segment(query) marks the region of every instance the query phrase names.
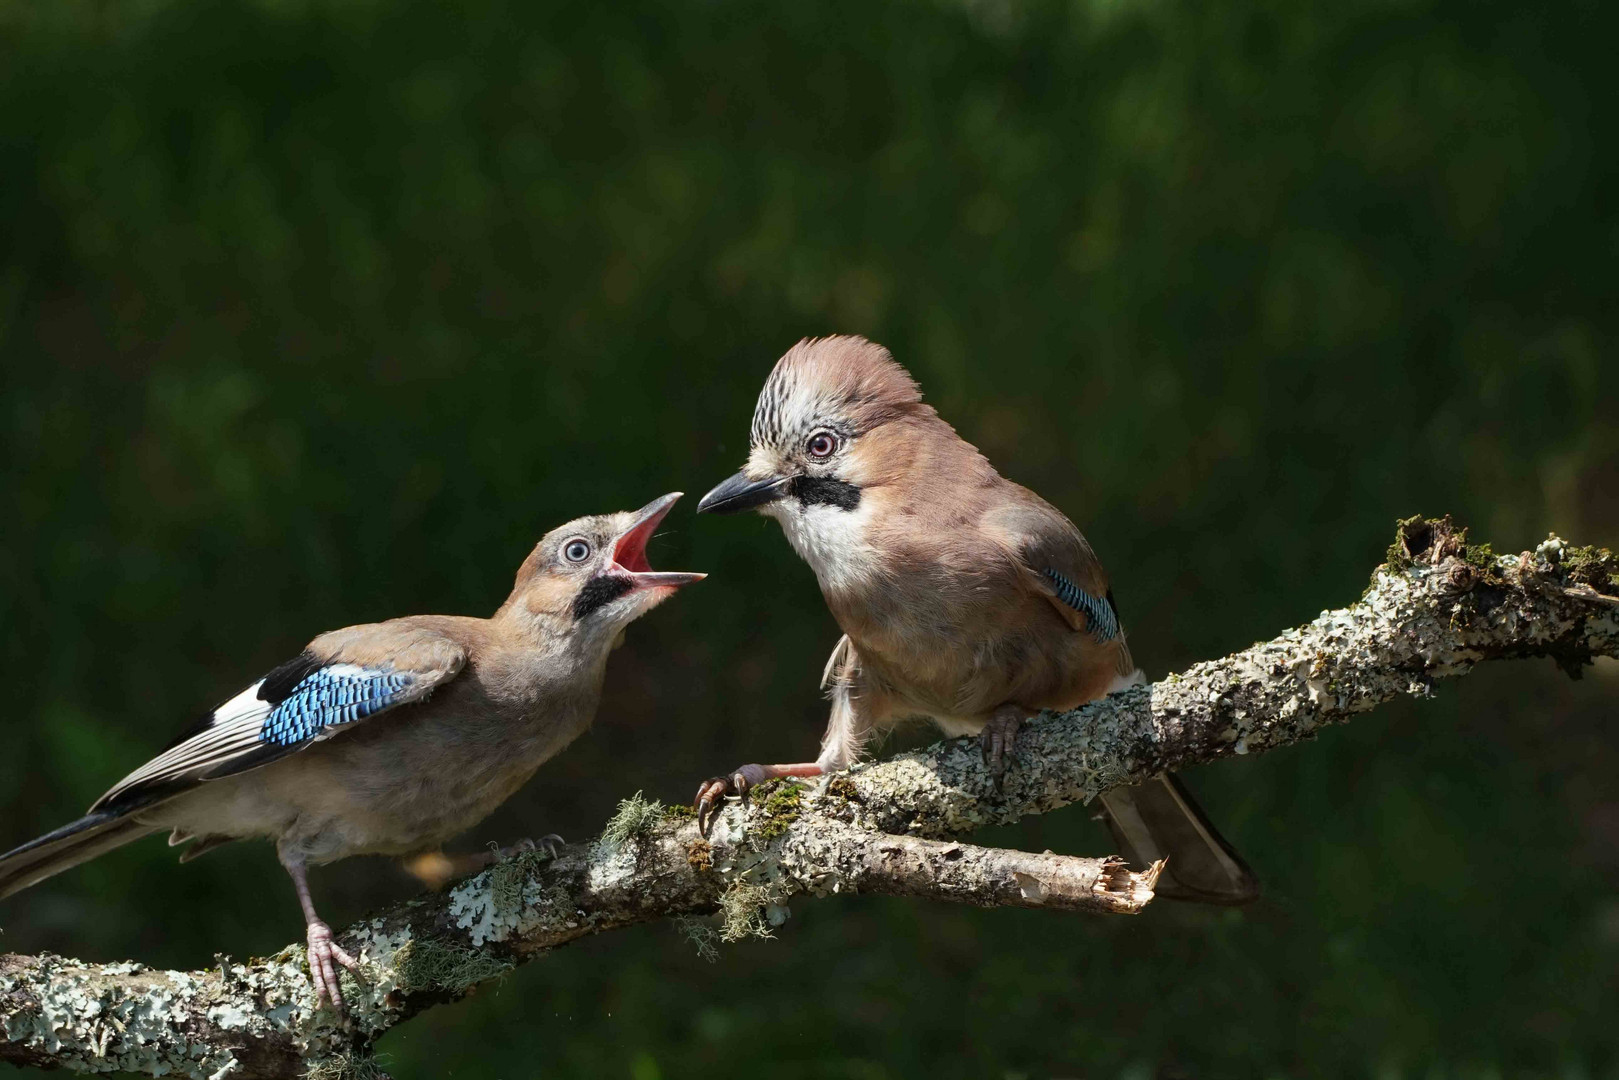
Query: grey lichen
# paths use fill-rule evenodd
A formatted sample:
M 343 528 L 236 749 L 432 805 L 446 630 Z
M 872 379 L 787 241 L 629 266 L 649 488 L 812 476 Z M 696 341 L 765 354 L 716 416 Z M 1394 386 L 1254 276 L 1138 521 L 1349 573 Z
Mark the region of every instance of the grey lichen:
M 489 869 L 489 893 L 495 912 L 502 918 L 515 917 L 522 905 L 524 888 L 527 882 L 530 868 L 544 858 L 536 853 L 522 853 L 504 859 Z
M 329 1009 L 316 1009 L 301 946 L 258 961 L 199 972 L 149 972 L 135 964 L 89 965 L 54 957 L 0 956 L 0 1060 L 77 1069 L 249 1080 L 296 1075 L 310 1061 L 321 1080 L 366 1076 L 375 1066 L 353 1049 L 433 1001 L 411 989 L 455 990 L 587 933 L 720 907 L 719 931 L 695 921 L 678 924 L 699 947 L 773 933 L 790 895 L 861 890 L 989 904 L 1058 902 L 1089 903 L 1082 866 L 1060 874 L 1037 857 L 1019 859 L 1011 876 L 987 872 L 995 859 L 954 839 L 976 828 L 1084 801 L 1110 785 L 1143 779 L 1163 769 L 1286 745 L 1403 694 L 1427 695 L 1438 679 L 1464 674 L 1482 660 L 1550 655 L 1571 672 L 1596 656 L 1619 657 L 1619 562 L 1606 550 L 1574 547 L 1554 537 L 1520 555 L 1497 555 L 1441 518 L 1409 521 L 1361 600 L 1240 652 L 1064 714 L 1040 716 L 1022 732 L 1002 790 L 994 790 L 975 743 L 956 739 L 838 776 L 818 798 L 788 788 L 761 788 L 754 808 L 728 807 L 710 842 L 700 846 L 685 817 L 639 795 L 625 801 L 597 844 L 567 852 L 542 872 L 524 858 L 345 930 L 341 940 L 365 965 L 343 1026 Z M 478 947 L 503 942 L 498 954 Z
M 665 808 L 660 801 L 646 799 L 640 790 L 633 795 L 621 801 L 615 813 L 606 824 L 597 842 L 597 848 L 603 855 L 611 855 L 619 852 L 631 841 L 649 831 L 665 817 Z
M 448 941 L 432 939 L 416 938 L 399 951 L 395 958 L 398 981 L 402 988 L 412 992 L 431 990 L 459 993 L 482 981 L 503 976 L 515 968 L 511 961 Z
M 754 881 L 739 878 L 731 883 L 721 898 L 720 905 L 722 924 L 719 933 L 720 940 L 729 944 L 751 937 L 767 939 L 774 937 L 773 929 L 786 921 L 788 913 L 783 903 L 791 891 L 790 886 L 780 880 Z
M 721 940 L 720 932 L 713 927 L 707 920 L 692 916 L 677 916 L 673 921 L 677 932 L 694 947 L 700 958 L 711 963 L 716 962 L 719 957 L 718 945 Z
M 309 1061 L 304 1074 L 306 1080 L 385 1080 L 386 1074 L 376 1058 L 368 1054 L 350 1049 Z

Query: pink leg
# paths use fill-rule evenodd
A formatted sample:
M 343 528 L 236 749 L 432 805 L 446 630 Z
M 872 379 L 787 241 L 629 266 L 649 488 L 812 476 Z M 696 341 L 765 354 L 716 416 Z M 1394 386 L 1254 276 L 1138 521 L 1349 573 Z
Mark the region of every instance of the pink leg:
M 825 770 L 817 763 L 767 765 L 749 764 L 741 766 L 729 775 L 710 778 L 702 783 L 694 800 L 700 833 L 705 837 L 726 795 L 735 794 L 746 802 L 751 788 L 767 780 L 788 777 L 814 777 L 822 775 Z
M 278 851 L 282 864 L 292 878 L 307 925 L 307 957 L 317 1005 L 324 997 L 340 1015 L 346 1014 L 335 964 L 339 964 L 351 971 L 358 971 L 359 962 L 335 944 L 331 929 L 315 912 L 307 880 L 305 864 L 302 856 Z

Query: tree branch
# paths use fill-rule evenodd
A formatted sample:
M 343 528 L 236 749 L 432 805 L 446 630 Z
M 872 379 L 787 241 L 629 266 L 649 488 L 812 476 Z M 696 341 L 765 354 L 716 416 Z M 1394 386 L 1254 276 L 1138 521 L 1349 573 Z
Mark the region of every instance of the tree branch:
M 957 842 L 973 829 L 1055 809 L 1170 768 L 1286 746 L 1401 694 L 1428 696 L 1436 679 L 1466 674 L 1479 661 L 1549 655 L 1573 676 L 1596 656 L 1619 657 L 1619 561 L 1606 550 L 1570 547 L 1553 537 L 1532 553 L 1499 557 L 1466 541 L 1448 520 L 1401 522 L 1395 546 L 1359 602 L 1240 652 L 1067 713 L 1039 718 L 1022 732 L 1001 792 L 995 792 L 973 741 L 957 739 L 839 775 L 814 793 L 787 783 L 760 787 L 751 807 L 727 806 L 708 841 L 698 837 L 688 812 L 632 797 L 595 844 L 570 846 L 553 861 L 536 854 L 518 855 L 442 893 L 403 903 L 346 930 L 341 943 L 364 962 L 364 984 L 345 985 L 353 1022 L 340 1026 L 330 1011 L 314 1011 L 301 946 L 262 960 L 194 972 L 150 971 L 135 963 L 88 965 L 48 955 L 0 957 L 0 1060 L 50 1067 L 235 1078 L 362 1075 L 368 1044 L 387 1029 L 524 961 L 580 937 L 660 918 L 677 917 L 703 950 L 719 939 L 769 934 L 791 896 L 860 892 L 961 902 L 1131 914 L 1150 901 L 1157 868 L 1134 873 L 1117 860 L 1026 854 Z M 719 929 L 690 917 L 720 911 Z

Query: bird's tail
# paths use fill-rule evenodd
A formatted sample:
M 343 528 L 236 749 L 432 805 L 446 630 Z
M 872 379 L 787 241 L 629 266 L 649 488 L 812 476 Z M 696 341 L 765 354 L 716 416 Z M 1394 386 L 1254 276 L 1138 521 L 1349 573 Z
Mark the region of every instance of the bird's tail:
M 0 856 L 0 898 L 8 896 L 42 880 L 158 830 L 129 816 L 129 808 L 94 812 Z
M 1108 825 L 1127 860 L 1142 867 L 1167 859 L 1154 893 L 1174 899 L 1224 905 L 1243 905 L 1256 899 L 1260 892 L 1259 883 L 1248 866 L 1205 816 L 1176 775 L 1166 772 L 1143 784 L 1113 789 L 1100 797 Z

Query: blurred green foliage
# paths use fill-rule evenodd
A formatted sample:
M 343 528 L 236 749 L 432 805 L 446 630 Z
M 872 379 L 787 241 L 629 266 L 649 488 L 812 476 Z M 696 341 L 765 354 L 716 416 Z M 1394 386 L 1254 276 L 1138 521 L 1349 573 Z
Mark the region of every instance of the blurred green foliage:
M 490 612 L 536 536 L 575 514 L 634 507 L 673 487 L 700 493 L 740 463 L 753 396 L 773 359 L 802 334 L 859 331 L 890 345 L 949 419 L 1003 468 L 1071 513 L 1110 565 L 1138 658 L 1154 673 L 1246 645 L 1355 597 L 1401 514 L 1450 512 L 1507 551 L 1557 531 L 1581 543 L 1619 540 L 1616 350 L 1619 148 L 1611 96 L 1615 10 L 1608 4 L 1346 3 L 658 2 L 608 4 L 6 1 L 0 4 L 0 357 L 4 377 L 0 651 L 9 678 L 0 787 L 6 846 L 67 820 L 180 726 L 325 628 L 417 611 Z M 1543 663 L 1480 672 L 1425 704 L 1390 707 L 1302 748 L 1199 770 L 1191 781 L 1267 883 L 1267 899 L 1244 913 L 1161 905 L 1130 921 L 850 899 L 800 905 L 776 942 L 731 947 L 710 967 L 667 925 L 582 942 L 383 1040 L 395 1076 L 679 1077 L 758 1067 L 776 1077 L 1619 1077 L 1619 799 L 1615 664 L 1574 685 Z M 815 678 L 836 634 L 807 571 L 768 521 L 692 519 L 687 506 L 653 551 L 658 565 L 714 574 L 631 631 L 596 728 L 466 844 L 556 831 L 584 839 L 635 789 L 675 802 L 722 766 L 803 757 L 825 717 Z M 296 902 L 266 846 L 242 844 L 180 869 L 154 839 L 36 887 L 0 908 L 4 948 L 188 966 L 275 949 L 300 935 Z M 316 891 L 334 922 L 412 891 L 390 864 L 358 859 L 317 874 Z M 1075 809 L 985 839 L 1099 853 L 1106 835 Z

